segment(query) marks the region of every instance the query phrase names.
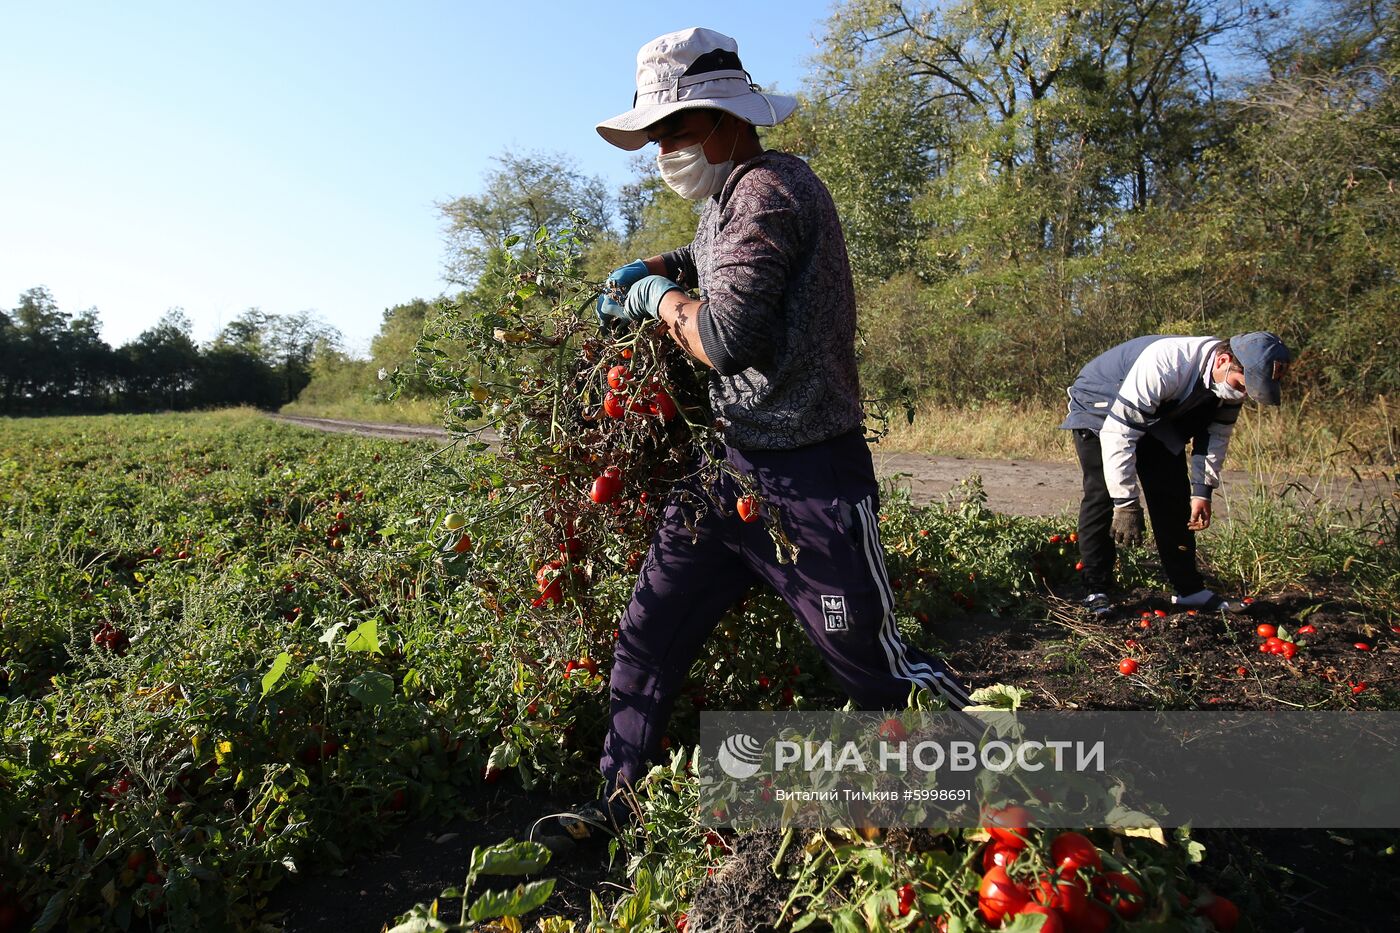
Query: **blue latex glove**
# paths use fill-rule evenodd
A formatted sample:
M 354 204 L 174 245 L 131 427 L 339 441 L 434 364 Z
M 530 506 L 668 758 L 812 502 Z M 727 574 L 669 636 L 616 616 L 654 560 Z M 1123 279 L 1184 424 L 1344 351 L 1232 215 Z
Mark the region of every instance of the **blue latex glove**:
M 603 294 L 599 298 L 597 304 L 597 312 L 600 324 L 606 329 L 618 321 L 628 320 L 623 304 L 618 298 L 624 298 L 627 291 L 634 283 L 651 274 L 643 261 L 639 259 L 615 270 L 606 281 Z
M 630 287 L 624 307 L 627 319 L 633 321 L 641 321 L 647 318 L 659 319 L 659 306 L 663 296 L 673 290 L 682 290 L 679 285 L 665 276 L 657 275 L 650 275 L 636 282 Z

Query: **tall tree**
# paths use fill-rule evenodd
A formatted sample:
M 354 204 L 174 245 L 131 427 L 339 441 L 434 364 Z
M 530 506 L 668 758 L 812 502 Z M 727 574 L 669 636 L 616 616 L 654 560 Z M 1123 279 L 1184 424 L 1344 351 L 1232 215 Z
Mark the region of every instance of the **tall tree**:
M 155 325 L 121 348 L 129 402 L 140 407 L 158 407 L 176 410 L 186 407 L 198 376 L 201 362 L 201 352 L 192 337 L 192 324 L 182 308 L 168 309 Z
M 453 283 L 472 288 L 485 271 L 499 261 L 503 242 L 512 235 L 519 237 L 523 248 L 528 248 L 531 236 L 541 225 L 556 229 L 580 219 L 587 234 L 609 230 L 610 202 L 607 186 L 600 177 L 583 175 L 567 155 L 534 153 L 521 155 L 507 151 L 494 159 L 499 167 L 487 175 L 482 194 L 460 197 L 438 205 L 447 223 L 448 254 L 446 260 L 446 277 Z

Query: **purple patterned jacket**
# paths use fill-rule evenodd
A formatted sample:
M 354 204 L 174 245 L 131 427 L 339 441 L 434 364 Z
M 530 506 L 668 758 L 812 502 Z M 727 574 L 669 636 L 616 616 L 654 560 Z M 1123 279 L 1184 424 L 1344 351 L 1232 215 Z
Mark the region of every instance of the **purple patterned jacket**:
M 837 214 L 828 190 L 803 160 L 785 153 L 767 151 L 734 167 L 720 193 L 705 202 L 693 244 L 663 255 L 670 276 L 686 289 L 699 288 L 704 304 L 697 321 L 703 347 L 713 365 L 709 388 L 712 405 L 731 447 L 755 450 L 791 449 L 830 439 L 858 427 L 863 420 L 854 347 L 856 310 L 848 257 Z

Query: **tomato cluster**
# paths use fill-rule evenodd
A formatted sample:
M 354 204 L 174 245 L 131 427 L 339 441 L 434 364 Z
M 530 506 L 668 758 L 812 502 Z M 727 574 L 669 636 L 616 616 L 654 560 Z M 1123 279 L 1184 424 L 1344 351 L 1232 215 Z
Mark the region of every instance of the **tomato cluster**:
M 103 621 L 93 634 L 92 639 L 95 645 L 119 656 L 124 655 L 130 647 L 130 639 L 126 632 L 109 621 Z
M 997 928 L 1013 917 L 1029 914 L 1043 916 L 1041 930 L 1051 933 L 1104 933 L 1116 920 L 1133 921 L 1141 917 L 1148 906 L 1148 895 L 1141 881 L 1130 872 L 1107 866 L 1104 853 L 1084 834 L 1072 831 L 1059 832 L 1050 841 L 1048 851 L 1040 852 L 1033 844 L 1029 812 L 1019 805 L 985 811 L 982 826 L 991 838 L 983 848 L 981 862 L 983 871 L 977 893 L 978 913 L 985 922 Z M 1238 920 L 1238 910 L 1229 900 L 1207 892 L 1195 903 L 1182 904 L 1209 920 L 1217 930 L 1229 932 Z
M 1262 640 L 1259 646 L 1260 653 L 1276 655 L 1280 656 L 1287 660 L 1291 660 L 1297 653 L 1301 646 L 1292 639 L 1288 632 L 1268 623 L 1262 623 L 1256 627 L 1256 633 Z M 1315 631 L 1314 626 L 1305 626 L 1311 631 Z

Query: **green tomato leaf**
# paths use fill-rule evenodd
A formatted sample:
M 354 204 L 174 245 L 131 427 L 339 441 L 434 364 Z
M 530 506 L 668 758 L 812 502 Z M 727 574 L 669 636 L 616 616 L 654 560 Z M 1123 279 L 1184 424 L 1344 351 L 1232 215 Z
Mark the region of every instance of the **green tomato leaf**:
M 550 851 L 542 845 L 529 841 L 509 841 L 486 848 L 478 847 L 473 850 L 471 860 L 471 873 L 478 875 L 525 875 L 535 873 L 543 869 L 550 859 Z
M 361 624 L 353 631 L 346 636 L 346 650 L 353 652 L 368 652 L 374 654 L 383 654 L 377 634 L 377 620 L 370 620 Z
M 271 667 L 261 680 L 262 696 L 266 697 L 269 692 L 282 678 L 292 658 L 288 652 L 282 651 L 274 660 Z
M 350 682 L 348 689 L 352 697 L 369 707 L 375 707 L 387 704 L 392 698 L 394 690 L 394 681 L 389 675 L 376 671 L 365 671 Z
M 519 761 L 519 750 L 509 742 L 502 742 L 493 749 L 488 759 L 487 768 L 492 769 L 504 770 L 515 766 Z
M 995 684 L 974 690 L 970 697 L 972 704 L 1014 711 L 1018 709 L 1030 695 L 1029 691 L 1014 686 L 1003 684 Z
M 482 894 L 471 906 L 468 913 L 469 919 L 479 922 L 502 917 L 517 917 L 522 916 L 542 906 L 553 891 L 555 879 L 550 879 L 522 884 L 509 891 L 489 891 Z

